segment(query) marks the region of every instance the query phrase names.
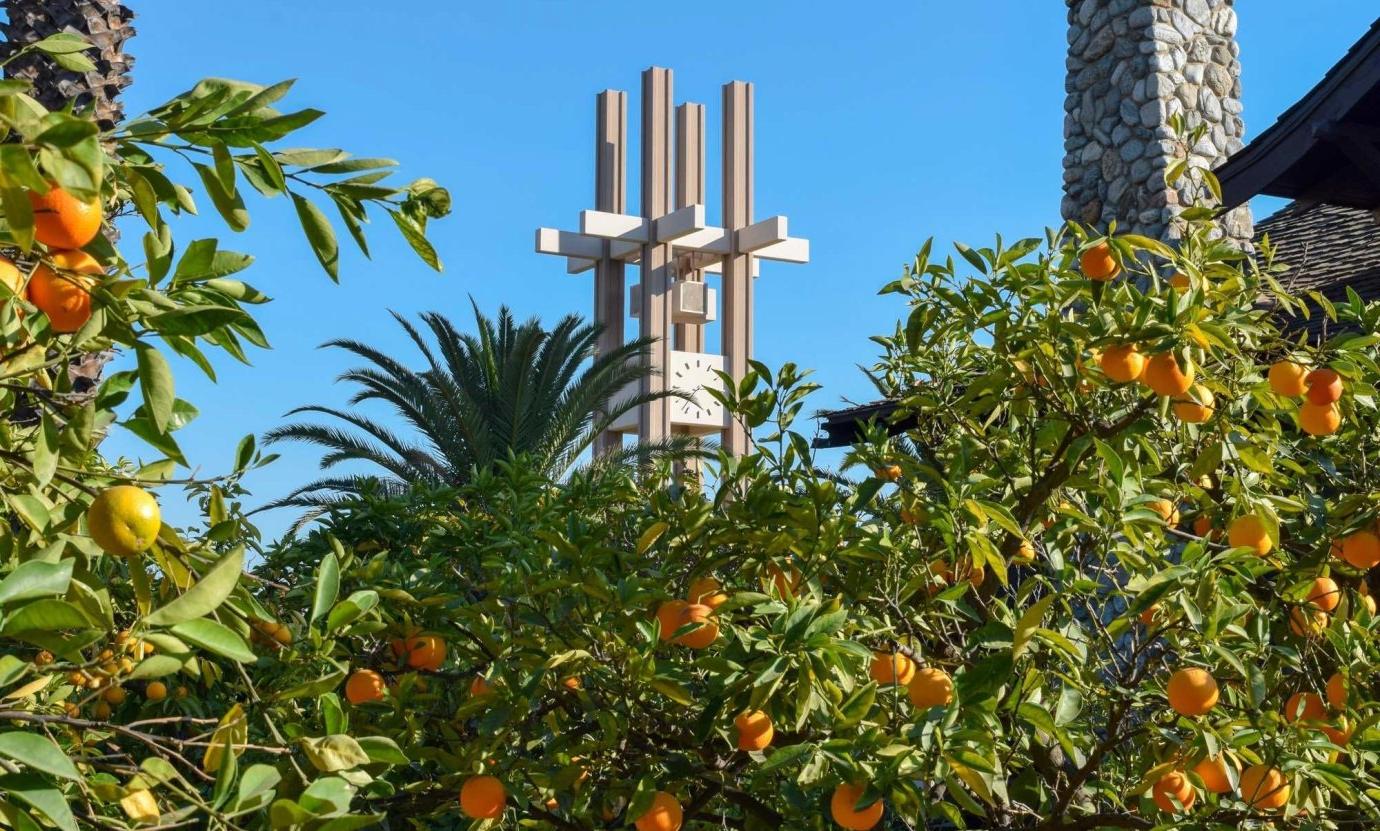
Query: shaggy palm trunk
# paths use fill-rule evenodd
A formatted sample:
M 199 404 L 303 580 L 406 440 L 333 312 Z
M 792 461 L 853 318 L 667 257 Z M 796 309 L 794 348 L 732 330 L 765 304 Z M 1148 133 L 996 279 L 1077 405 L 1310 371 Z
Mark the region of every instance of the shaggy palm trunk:
M 0 59 L 8 57 L 23 46 L 60 32 L 78 33 L 97 47 L 87 54 L 96 65 L 93 71 L 82 73 L 63 69 L 46 56 L 35 52 L 24 55 L 5 67 L 5 77 L 31 82 L 35 98 L 50 110 L 60 110 L 72 103 L 77 112 L 93 111 L 100 127 L 107 131 L 123 120 L 123 107 L 119 99 L 121 91 L 131 82 L 130 72 L 134 59 L 125 52 L 125 42 L 135 34 L 132 11 L 116 0 L 3 0 L 6 18 L 0 25 L 5 40 L 0 45 Z M 72 393 L 87 393 L 98 384 L 103 366 L 113 356 L 112 352 L 88 353 L 74 360 L 68 367 Z M 10 418 L 22 422 L 35 420 L 36 412 L 22 399 Z

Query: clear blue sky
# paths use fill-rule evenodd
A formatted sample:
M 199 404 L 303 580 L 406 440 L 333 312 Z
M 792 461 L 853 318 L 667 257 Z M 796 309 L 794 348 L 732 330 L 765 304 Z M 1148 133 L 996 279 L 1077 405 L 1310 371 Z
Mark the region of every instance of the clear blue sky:
M 138 59 L 126 108 L 139 113 L 210 75 L 262 82 L 298 78 L 290 103 L 328 111 L 298 142 L 398 158 L 405 177 L 431 176 L 452 190 L 457 212 L 433 230 L 446 271 L 436 276 L 407 253 L 389 226 L 377 223 L 372 263 L 343 246 L 342 285 L 333 285 L 319 270 L 283 200 L 252 202 L 253 226 L 238 236 L 203 222 L 199 235 L 219 234 L 223 246 L 258 255 L 248 279 L 276 299 L 258 313 L 274 349 L 253 354 L 252 368 L 224 360 L 215 385 L 186 363 L 177 365 L 178 394 L 199 406 L 201 417 L 177 435 L 190 460 L 205 474 L 225 471 L 239 435 L 271 429 L 294 405 L 343 403 L 349 392 L 333 378 L 351 363 L 344 354 L 316 348 L 332 336 L 360 337 L 402 357 L 412 354 L 388 312 L 438 310 L 466 320 L 471 296 L 489 313 L 505 302 L 522 316 L 591 312 L 591 277 L 567 275 L 559 261 L 532 253 L 537 225 L 573 228 L 591 202 L 593 95 L 608 87 L 630 90 L 634 124 L 639 71 L 652 64 L 674 68 L 676 98 L 709 104 L 711 154 L 717 145 L 719 86 L 730 79 L 752 80 L 757 90 L 756 215 L 789 214 L 792 233 L 812 239 L 810 265 L 765 264 L 757 288 L 757 357 L 773 366 L 788 360 L 816 369 L 818 408 L 871 397 L 869 385 L 856 368 L 876 357 L 868 335 L 889 330 L 902 310 L 876 293 L 927 238 L 987 242 L 994 232 L 1023 237 L 1059 221 L 1066 34 L 1064 4 L 1056 0 L 918 1 L 861 4 L 842 15 L 834 3 L 704 1 L 691 4 L 616 2 L 382 3 L 359 0 L 238 0 L 233 4 L 173 0 L 131 0 L 139 33 L 129 46 Z M 1312 86 L 1373 21 L 1375 0 L 1251 0 L 1240 5 L 1245 115 L 1249 139 Z M 276 497 L 316 475 L 317 452 L 306 447 L 281 447 L 282 460 L 248 480 L 258 501 Z M 119 431 L 105 444 L 106 453 L 152 455 L 129 435 Z M 192 516 L 175 492 L 163 494 L 168 518 L 182 524 Z M 262 515 L 265 532 L 280 532 L 292 515 Z M 710 159 L 711 220 L 717 203 L 717 157 Z M 181 227 L 184 243 L 197 228 Z

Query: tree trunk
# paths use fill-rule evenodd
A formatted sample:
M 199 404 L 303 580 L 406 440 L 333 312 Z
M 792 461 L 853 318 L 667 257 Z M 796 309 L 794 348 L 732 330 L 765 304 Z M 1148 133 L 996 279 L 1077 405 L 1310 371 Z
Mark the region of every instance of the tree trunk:
M 93 72 L 79 73 L 63 69 L 41 53 L 29 53 L 5 68 L 6 77 L 31 81 L 35 97 L 50 110 L 59 110 L 73 101 L 78 112 L 93 108 L 101 129 L 108 130 L 123 120 L 123 109 L 119 99 L 120 92 L 131 82 L 130 73 L 134 58 L 124 52 L 125 42 L 136 33 L 130 22 L 134 16 L 132 11 L 116 0 L 5 0 L 3 4 L 8 19 L 0 25 L 5 41 L 0 47 L 0 58 L 7 57 L 22 46 L 60 32 L 80 34 L 97 47 L 97 51 L 86 53 L 97 66 Z

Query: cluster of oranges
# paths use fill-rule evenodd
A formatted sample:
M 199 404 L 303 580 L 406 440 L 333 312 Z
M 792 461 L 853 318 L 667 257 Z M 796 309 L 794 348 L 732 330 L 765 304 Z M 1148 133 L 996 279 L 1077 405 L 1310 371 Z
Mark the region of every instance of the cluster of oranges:
M 390 650 L 401 666 L 413 670 L 427 672 L 436 672 L 445 661 L 447 650 L 445 641 L 438 636 L 422 634 L 391 640 Z M 351 704 L 356 705 L 383 700 L 387 694 L 387 684 L 382 674 L 372 669 L 358 669 L 349 676 L 345 685 L 345 697 Z
M 729 599 L 720 583 L 712 577 L 703 577 L 691 583 L 686 600 L 675 599 L 664 602 L 657 608 L 656 615 L 659 625 L 659 638 L 662 643 L 670 641 L 694 649 L 705 649 L 719 637 L 719 627 L 715 619 L 716 610 Z M 679 636 L 675 634 L 687 625 L 693 627 Z M 783 572 L 781 578 L 786 580 Z
M 79 693 L 84 690 L 92 691 L 90 715 L 95 719 L 104 721 L 110 718 L 114 708 L 125 703 L 129 696 L 122 678 L 134 670 L 139 660 L 152 654 L 155 650 L 154 644 L 132 637 L 128 630 L 122 630 L 114 636 L 112 646 L 102 649 L 89 664 L 69 672 L 66 681 Z M 144 685 L 144 698 L 151 703 L 162 701 L 168 696 L 167 686 L 161 681 L 153 680 Z M 44 650 L 36 654 L 32 662 L 40 668 L 54 663 L 55 659 L 51 652 Z M 79 703 L 68 701 L 64 707 L 68 716 L 75 717 L 81 713 Z M 177 698 L 185 698 L 189 693 L 186 687 L 177 687 Z
M 75 333 L 90 319 L 92 311 L 91 290 L 93 276 L 105 272 L 99 262 L 81 249 L 95 238 L 102 224 L 102 212 L 99 200 L 82 201 L 58 186 L 52 186 L 45 194 L 28 193 L 33 211 L 35 240 L 49 249 L 26 282 L 14 262 L 0 257 L 0 281 L 15 295 L 22 295 L 47 316 L 52 330 L 58 333 Z
M 1300 363 L 1286 359 L 1275 362 L 1268 370 L 1268 383 L 1275 393 L 1288 398 L 1304 397 L 1297 414 L 1300 428 L 1310 435 L 1319 436 L 1330 435 L 1336 432 L 1341 423 L 1341 415 L 1337 405 L 1343 393 L 1344 385 L 1341 376 L 1332 368 L 1322 367 L 1309 371 Z

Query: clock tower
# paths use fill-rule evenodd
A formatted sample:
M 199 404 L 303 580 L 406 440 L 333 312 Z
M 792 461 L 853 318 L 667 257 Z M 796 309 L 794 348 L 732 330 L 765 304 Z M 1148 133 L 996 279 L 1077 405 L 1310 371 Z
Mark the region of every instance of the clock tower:
M 789 236 L 784 215 L 753 222 L 753 84 L 737 81 L 722 86 L 722 208 L 718 226 L 707 222 L 705 177 L 706 107 L 691 102 L 673 106 L 672 71 L 654 67 L 642 72 L 641 109 L 641 213 L 628 214 L 626 200 L 627 93 L 611 89 L 596 95 L 595 209 L 581 212 L 578 233 L 539 227 L 536 236 L 537 252 L 565 257 L 570 274 L 594 271 L 594 320 L 604 327 L 599 349 L 608 350 L 623 342 L 625 316 L 637 318 L 640 335 L 655 337 L 650 360 L 654 371 L 625 396 L 675 390 L 689 397 L 662 397 L 625 414 L 595 445 L 600 454 L 620 445 L 623 434 L 634 433 L 643 441 L 655 441 L 679 434 L 718 438 L 733 455 L 746 454 L 751 442 L 745 426 L 731 418 L 706 390 L 722 386 L 721 372 L 738 382 L 746 374 L 753 347 L 753 285 L 762 261 L 808 263 L 809 241 Z M 717 354 L 705 351 L 706 325 L 718 321 L 722 347 Z M 625 267 L 637 264 L 640 278 L 630 288 L 625 286 Z

